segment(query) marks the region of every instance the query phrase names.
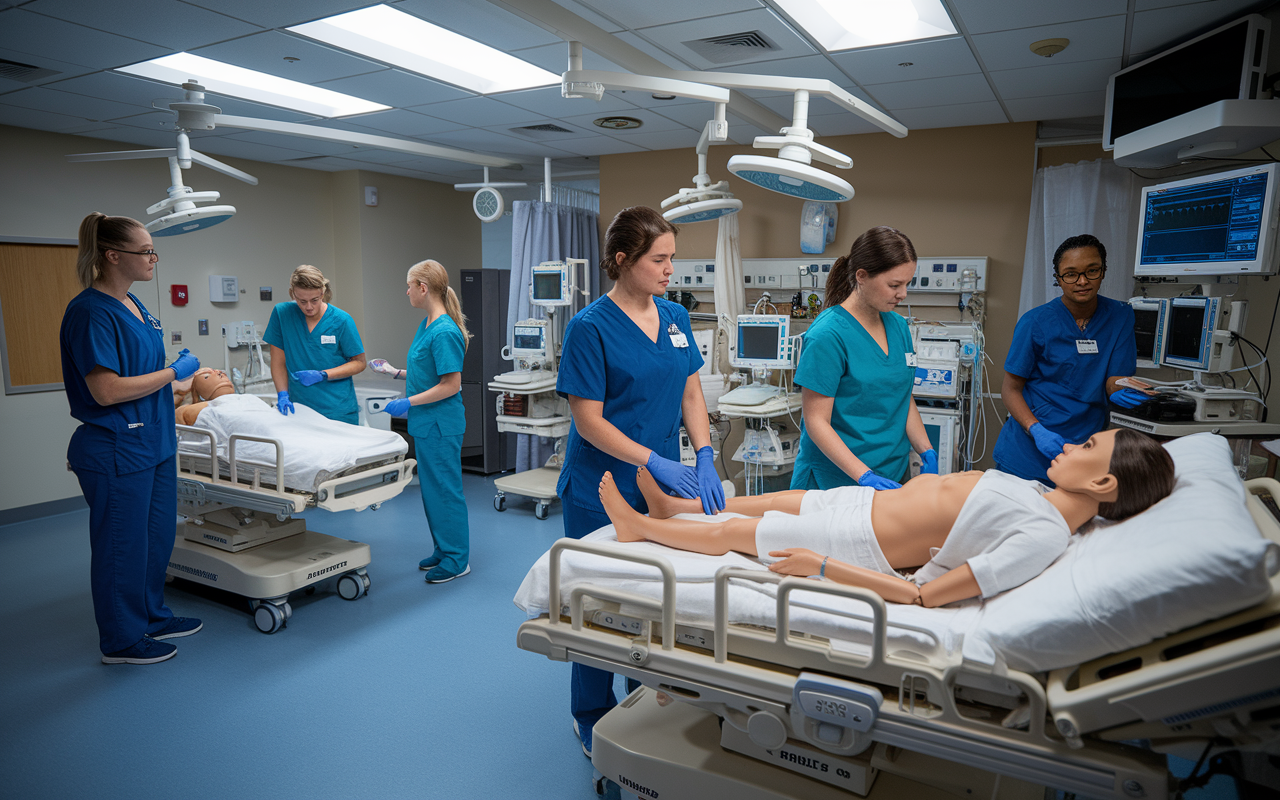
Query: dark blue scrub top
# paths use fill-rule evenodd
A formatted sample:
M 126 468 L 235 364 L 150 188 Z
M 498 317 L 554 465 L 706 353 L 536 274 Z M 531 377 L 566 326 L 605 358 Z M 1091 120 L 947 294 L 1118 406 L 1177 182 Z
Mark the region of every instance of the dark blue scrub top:
M 1079 444 L 1106 427 L 1109 413 L 1105 382 L 1108 377 L 1133 375 L 1136 371 L 1136 347 L 1133 309 L 1126 303 L 1099 296 L 1097 309 L 1082 333 L 1060 297 L 1027 312 L 1017 323 L 1004 370 L 1026 380 L 1022 396 L 1039 422 L 1071 443 Z M 1044 476 L 1050 462 L 1036 449 L 1034 441 L 1010 415 L 1002 429 L 993 453 L 996 463 L 1024 476 Z M 1078 353 L 1077 340 L 1091 340 L 1097 343 L 1098 353 Z
M 704 361 L 693 339 L 688 312 L 680 305 L 655 297 L 660 322 L 657 341 L 652 341 L 607 295 L 593 302 L 571 319 L 566 330 L 556 387 L 558 394 L 603 402 L 603 417 L 629 438 L 665 458 L 679 462 L 679 429 L 682 418 L 682 399 L 687 380 L 700 369 Z M 557 491 L 562 500 L 602 513 L 597 487 L 604 471 L 611 471 L 620 492 L 632 507 L 647 510 L 635 481 L 636 467 L 606 454 L 581 437 L 574 422 L 571 427 Z M 672 341 L 673 333 L 683 334 L 687 346 L 677 347 Z
M 125 378 L 150 374 L 166 367 L 162 327 L 133 294 L 128 295 L 146 320 L 141 322 L 119 299 L 89 287 L 73 298 L 66 308 L 60 330 L 62 373 L 71 416 L 84 423 L 72 436 L 67 457 L 73 469 L 122 475 L 154 467 L 176 453 L 176 433 L 172 391 L 166 386 L 144 397 L 107 406 L 98 405 L 89 390 L 84 377 L 99 365 Z

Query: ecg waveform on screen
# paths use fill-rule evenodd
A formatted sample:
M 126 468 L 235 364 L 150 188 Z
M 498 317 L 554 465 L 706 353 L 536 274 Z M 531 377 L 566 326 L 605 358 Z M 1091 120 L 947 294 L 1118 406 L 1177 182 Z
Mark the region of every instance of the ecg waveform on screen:
M 1153 208 L 1148 216 L 1147 227 L 1148 232 L 1168 230 L 1184 230 L 1198 228 L 1227 226 L 1231 218 L 1231 203 L 1225 200 L 1215 202 L 1173 205 Z

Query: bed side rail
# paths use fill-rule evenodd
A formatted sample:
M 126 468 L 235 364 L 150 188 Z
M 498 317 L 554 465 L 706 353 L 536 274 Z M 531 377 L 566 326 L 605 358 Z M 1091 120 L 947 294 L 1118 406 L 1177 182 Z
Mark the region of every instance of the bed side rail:
M 584 599 L 589 596 L 621 603 L 631 603 L 650 610 L 660 615 L 662 650 L 673 650 L 675 643 L 675 617 L 676 577 L 674 569 L 668 560 L 659 556 L 627 552 L 606 544 L 561 538 L 552 545 L 549 557 L 549 589 L 548 606 L 551 610 L 549 620 L 553 625 L 560 624 L 561 594 L 560 584 L 561 556 L 566 549 L 653 566 L 662 574 L 663 598 L 660 602 L 636 594 L 595 586 L 579 587 L 571 593 L 570 605 L 572 630 L 582 629 Z
M 412 479 L 414 468 L 417 462 L 413 459 L 405 459 L 388 464 L 384 464 L 324 481 L 317 486 L 315 496 L 317 507 L 328 511 L 359 510 L 372 506 L 376 508 L 383 502 L 400 494 Z

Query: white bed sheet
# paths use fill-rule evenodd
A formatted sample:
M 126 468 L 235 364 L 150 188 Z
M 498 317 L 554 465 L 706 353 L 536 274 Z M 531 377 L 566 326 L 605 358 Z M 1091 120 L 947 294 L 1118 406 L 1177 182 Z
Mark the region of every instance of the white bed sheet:
M 224 467 L 229 459 L 229 437 L 233 434 L 261 436 L 281 440 L 284 450 L 284 484 L 291 490 L 311 492 L 328 479 L 354 467 L 402 456 L 407 452 L 407 442 L 397 433 L 330 420 L 307 406 L 295 403 L 296 412 L 286 417 L 260 398 L 249 395 L 232 394 L 216 398 L 200 413 L 194 426 L 212 432 L 217 443 L 218 455 Z M 262 475 L 264 481 L 275 482 L 275 445 L 241 440 L 236 447 L 236 459 L 273 467 Z M 179 442 L 180 453 L 207 455 L 208 442 L 205 437 L 184 433 Z

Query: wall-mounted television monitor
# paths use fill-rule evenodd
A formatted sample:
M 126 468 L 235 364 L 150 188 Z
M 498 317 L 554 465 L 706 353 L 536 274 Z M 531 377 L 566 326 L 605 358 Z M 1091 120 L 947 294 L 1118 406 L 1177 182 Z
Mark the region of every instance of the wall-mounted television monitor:
M 1164 329 L 1164 350 L 1161 362 L 1164 366 L 1202 372 L 1209 371 L 1213 341 L 1213 332 L 1218 326 L 1220 306 L 1220 299 L 1215 297 L 1175 297 L 1167 300 Z
M 1135 269 L 1136 276 L 1221 275 L 1228 274 L 1271 274 L 1275 273 L 1274 248 L 1277 220 L 1276 186 L 1278 165 L 1274 163 L 1184 179 L 1147 187 L 1142 189 Z
M 1142 368 L 1153 369 L 1160 366 L 1164 351 L 1164 325 L 1167 308 L 1167 300 L 1160 298 L 1136 297 L 1130 299 L 1129 303 L 1135 314 L 1135 326 L 1134 331 L 1137 354 L 1137 367 Z

